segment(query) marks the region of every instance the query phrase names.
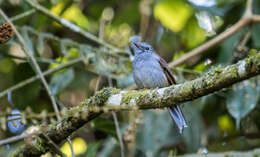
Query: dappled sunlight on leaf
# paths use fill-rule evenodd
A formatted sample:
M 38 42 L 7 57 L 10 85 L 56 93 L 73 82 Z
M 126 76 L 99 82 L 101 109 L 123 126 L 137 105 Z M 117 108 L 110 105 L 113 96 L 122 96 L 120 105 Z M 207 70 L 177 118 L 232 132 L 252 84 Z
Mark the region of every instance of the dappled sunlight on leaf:
M 207 33 L 206 35 L 208 36 L 212 36 L 216 34 L 215 29 L 214 21 L 214 17 L 209 13 L 205 11 L 200 11 L 202 12 L 199 12 L 195 14 L 198 21 L 200 27 L 204 29 Z
M 128 23 L 124 23 L 118 26 L 116 26 L 110 25 L 106 27 L 106 32 L 105 30 L 107 40 L 116 45 L 119 47 L 123 47 L 127 45 L 128 44 L 128 40 L 130 36 L 131 36 L 133 31 L 132 30 Z
M 12 60 L 8 58 L 3 58 L 5 59 L 0 59 L 0 72 L 4 73 L 8 73 L 12 71 L 14 67 L 14 64 Z
M 69 51 L 69 57 L 68 58 L 72 59 L 76 58 L 80 56 L 80 54 L 79 50 L 75 48 L 71 48 Z
M 59 15 L 63 9 L 65 5 L 65 3 L 61 1 L 60 2 L 51 8 L 51 12 L 57 15 Z
M 79 155 L 84 153 L 87 149 L 87 143 L 81 138 L 76 138 L 72 140 L 72 144 L 74 151 L 75 155 Z M 62 145 L 61 150 L 62 152 L 68 156 L 66 157 L 72 157 L 71 152 L 70 146 L 68 142 L 66 142 Z
M 197 65 L 196 65 L 194 69 L 197 71 L 202 72 L 206 70 L 207 68 L 207 67 L 203 62 L 201 63 Z
M 178 52 L 174 53 L 173 61 L 174 60 L 175 60 L 179 58 L 185 54 L 185 52 L 183 51 Z
M 193 48 L 197 46 L 206 40 L 206 35 L 205 31 L 201 28 L 200 28 L 196 19 L 197 18 L 193 18 L 191 19 L 190 19 L 186 26 L 181 35 L 182 37 L 182 42 L 187 45 L 188 49 Z
M 231 118 L 227 115 L 223 115 L 219 117 L 218 120 L 218 125 L 221 130 L 229 133 L 233 132 L 235 130 L 235 126 Z
M 169 0 L 164 0 L 157 3 L 154 8 L 154 16 L 161 21 L 164 26 L 175 32 L 178 32 L 183 29 L 189 19 L 193 13 L 193 11 L 190 6 L 185 3 L 184 1 L 180 0 L 171 1 Z
M 51 70 L 51 68 L 55 68 L 59 66 L 61 64 L 67 63 L 68 61 L 68 59 L 64 57 L 59 57 L 55 59 L 57 62 L 61 62 L 59 63 L 51 63 L 49 67 Z
M 87 29 L 89 24 L 87 17 L 83 14 L 79 7 L 75 4 L 73 4 L 62 13 L 61 17 L 67 19 L 69 21 L 73 22 L 78 25 L 78 26 L 82 28 Z M 65 5 L 63 1 L 61 1 L 55 6 L 50 10 L 54 13 L 54 14 L 59 15 L 64 7 Z
M 87 29 L 88 27 L 88 20 L 85 16 L 81 11 L 77 5 L 74 4 L 66 10 L 63 14 L 62 17 L 70 21 L 74 22 L 80 27 Z

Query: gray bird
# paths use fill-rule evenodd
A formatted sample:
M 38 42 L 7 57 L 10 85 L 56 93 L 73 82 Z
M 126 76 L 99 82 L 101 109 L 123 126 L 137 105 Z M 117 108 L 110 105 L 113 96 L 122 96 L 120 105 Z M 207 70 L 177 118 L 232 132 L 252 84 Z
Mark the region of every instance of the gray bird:
M 175 78 L 169 69 L 167 64 L 165 60 L 164 60 L 159 56 L 156 53 L 153 49 L 152 46 L 147 43 L 143 42 L 140 41 L 140 37 L 138 36 L 133 36 L 129 39 L 130 43 L 130 48 L 132 52 L 133 50 L 134 55 L 134 59 L 132 63 L 133 73 L 134 78 L 135 82 L 139 88 L 157 88 L 166 87 L 170 85 L 176 84 Z M 181 110 L 180 106 L 175 106 L 177 107 L 172 107 L 168 108 L 170 115 L 177 125 L 180 133 L 182 133 L 184 128 L 187 127 L 187 123 Z

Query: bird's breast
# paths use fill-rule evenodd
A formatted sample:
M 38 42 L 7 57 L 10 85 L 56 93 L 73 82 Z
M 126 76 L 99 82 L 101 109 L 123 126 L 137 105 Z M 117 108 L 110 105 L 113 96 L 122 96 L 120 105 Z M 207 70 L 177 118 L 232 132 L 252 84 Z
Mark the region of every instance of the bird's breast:
M 166 77 L 160 65 L 158 60 L 155 58 L 150 56 L 146 56 L 143 58 L 135 58 L 133 62 L 133 69 L 134 79 L 138 87 L 143 88 L 150 88 L 163 87 L 168 86 L 167 78 Z

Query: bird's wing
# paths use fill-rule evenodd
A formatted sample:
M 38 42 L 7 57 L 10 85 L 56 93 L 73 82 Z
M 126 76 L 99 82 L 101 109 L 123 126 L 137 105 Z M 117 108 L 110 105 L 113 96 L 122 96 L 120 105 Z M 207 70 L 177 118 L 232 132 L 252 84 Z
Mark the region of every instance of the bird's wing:
M 167 80 L 170 86 L 171 85 L 176 84 L 176 81 L 173 75 L 168 66 L 167 62 L 159 56 L 158 55 L 160 65 L 163 70 L 164 74 L 165 73 Z

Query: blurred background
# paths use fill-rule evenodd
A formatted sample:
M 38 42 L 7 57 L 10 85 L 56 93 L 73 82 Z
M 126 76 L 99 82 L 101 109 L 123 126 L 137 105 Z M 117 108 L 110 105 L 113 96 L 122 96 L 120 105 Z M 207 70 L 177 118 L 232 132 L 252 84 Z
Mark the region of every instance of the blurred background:
M 104 87 L 112 86 L 123 89 L 131 87 L 134 83 L 132 75 L 131 61 L 133 56 L 128 47 L 128 40 L 130 36 L 138 34 L 142 36 L 143 40 L 151 44 L 160 56 L 169 62 L 178 58 L 207 41 L 213 38 L 240 20 L 245 10 L 246 0 L 108 0 L 38 0 L 40 5 L 47 8 L 49 12 L 69 21 L 120 49 L 109 49 L 59 24 L 49 17 L 35 10 L 23 0 L 0 0 L 0 7 L 13 21 L 16 27 L 25 40 L 27 45 L 43 71 L 52 71 L 46 78 L 61 111 L 71 107 L 79 105 L 82 101 L 91 96 Z M 141 111 L 124 111 L 116 113 L 123 140 L 125 156 L 171 156 L 190 153 L 197 153 L 220 152 L 234 150 L 249 150 L 260 146 L 260 128 L 259 77 L 255 77 L 232 86 L 215 93 L 181 105 L 186 116 L 189 126 L 181 136 L 167 111 L 161 109 Z M 16 36 L 0 47 L 0 139 L 4 139 L 15 135 L 19 135 L 24 131 L 40 125 L 54 123 L 56 120 L 50 99 L 40 80 L 24 83 L 27 79 L 35 76 L 36 74 L 31 62 L 25 54 Z M 251 48 L 260 49 L 260 24 L 254 24 L 244 28 L 201 55 L 197 56 L 173 69 L 179 84 L 196 78 L 214 67 L 221 67 L 232 64 L 248 55 Z M 113 117 L 111 113 L 105 113 L 75 132 L 71 137 L 76 157 L 94 157 L 120 156 L 120 148 Z M 12 152 L 18 147 L 24 144 L 24 140 L 0 146 L 0 156 L 6 156 Z M 71 151 L 67 141 L 60 145 L 61 150 L 70 157 Z M 260 13 L 260 1 L 255 0 L 253 6 L 254 13 Z M 3 91 L 18 84 L 22 86 L 6 95 Z M 43 156 L 47 157 L 55 155 L 49 153 Z M 4 19 L 0 17 L 0 24 L 4 23 Z M 9 118 L 17 118 L 13 121 L 8 121 Z M 65 64 L 68 65 L 64 68 L 59 68 Z

